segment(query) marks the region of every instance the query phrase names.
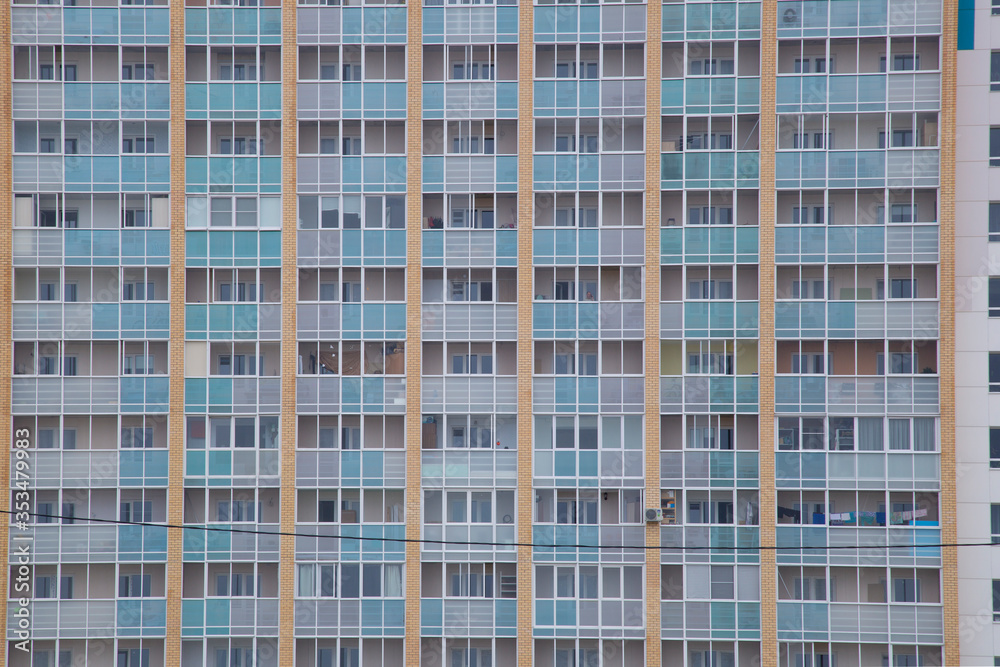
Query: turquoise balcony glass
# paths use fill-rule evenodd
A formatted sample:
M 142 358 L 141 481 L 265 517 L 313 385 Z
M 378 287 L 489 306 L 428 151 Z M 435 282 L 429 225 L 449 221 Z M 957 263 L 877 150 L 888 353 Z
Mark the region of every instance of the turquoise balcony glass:
M 748 482 L 747 486 L 754 486 L 758 483 L 759 469 L 758 453 L 754 452 L 745 452 L 737 451 L 735 454 L 735 474 L 738 485 L 743 486 L 740 482 L 743 481 Z
M 166 619 L 166 600 L 117 600 L 117 631 L 124 636 L 153 636 L 165 633 Z
M 759 111 L 760 103 L 760 82 L 759 77 L 741 77 L 736 80 L 736 100 L 738 113 L 755 113 Z
M 678 227 L 660 228 L 660 242 L 661 264 L 678 264 L 682 262 L 683 258 L 683 250 L 684 228 Z
M 166 485 L 168 480 L 168 453 L 166 449 L 141 449 L 137 450 L 122 450 L 119 454 L 119 483 L 124 486 L 153 486 Z
M 118 18 L 118 8 L 111 8 L 65 7 L 63 11 L 63 38 L 66 44 L 114 44 L 119 41 Z
M 759 403 L 759 385 L 757 376 L 737 376 L 735 380 L 736 411 L 740 413 L 750 413 L 757 412 Z
M 684 97 L 685 79 L 664 79 L 661 83 L 661 113 L 666 114 L 679 114 L 684 113 Z M 667 7 L 664 7 L 664 15 L 667 11 Z
M 761 3 L 738 2 L 738 28 L 739 32 L 738 37 L 742 39 L 760 38 L 761 20 Z
M 684 154 L 680 152 L 661 153 L 661 187 L 664 189 L 678 189 L 682 187 L 684 175 Z
M 120 7 L 119 16 L 121 39 L 122 43 L 159 43 L 164 44 L 169 41 L 169 9 L 165 7 Z
M 497 265 L 512 266 L 516 264 L 517 252 L 517 230 L 497 230 L 495 243 L 497 260 Z
M 685 6 L 682 4 L 667 4 L 663 6 L 661 18 L 662 39 L 665 41 L 680 41 L 684 40 L 684 20 Z
M 731 113 L 735 112 L 736 98 L 736 87 L 737 79 L 733 77 L 696 77 L 686 79 L 686 112 L 690 114 Z
M 517 7 L 500 6 L 496 8 L 496 33 L 498 42 L 516 42 L 518 38 L 519 28 L 519 19 Z
M 759 307 L 758 302 L 743 301 L 735 302 L 735 333 L 736 337 L 743 337 L 756 338 L 758 335 L 759 321 Z

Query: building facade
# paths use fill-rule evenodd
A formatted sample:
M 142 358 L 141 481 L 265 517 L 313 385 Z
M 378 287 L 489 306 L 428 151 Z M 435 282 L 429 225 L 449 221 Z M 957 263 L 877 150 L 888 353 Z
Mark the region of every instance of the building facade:
M 1000 187 L 994 167 L 1000 154 L 1000 131 L 992 93 L 1000 88 L 1000 5 L 977 1 L 959 9 L 956 148 L 955 293 L 956 355 L 956 468 L 959 543 L 1000 543 L 1000 498 L 996 491 L 996 469 L 1000 467 L 1000 433 L 996 394 L 1000 389 L 1000 346 L 996 317 L 1000 315 L 1000 229 Z M 959 600 L 961 652 L 968 664 L 1000 664 L 1000 634 L 993 620 L 1000 621 L 1000 572 L 993 548 L 963 548 L 959 553 Z
M 955 338 L 955 250 L 981 253 L 984 201 L 955 232 L 956 49 L 968 40 L 968 9 L 954 0 L 812 0 L 615 2 L 491 1 L 454 2 L 70 0 L 57 4 L 12 1 L 0 7 L 0 26 L 10 58 L 0 59 L 0 374 L 0 424 L 11 433 L 9 510 L 19 512 L 0 540 L 9 560 L 4 662 L 16 666 L 221 667 L 522 666 L 565 667 L 844 667 L 958 664 L 960 630 L 956 541 L 956 346 L 985 340 L 986 319 Z M 985 393 L 966 403 L 985 442 Z M 988 618 L 969 655 L 993 656 Z M 981 497 L 959 476 L 982 521 L 963 536 L 985 535 Z M 983 197 L 979 161 L 962 185 Z M 989 608 L 981 581 L 969 595 Z

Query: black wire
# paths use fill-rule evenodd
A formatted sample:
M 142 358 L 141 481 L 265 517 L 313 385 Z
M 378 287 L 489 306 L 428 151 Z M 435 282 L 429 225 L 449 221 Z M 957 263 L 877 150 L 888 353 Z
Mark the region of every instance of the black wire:
M 698 551 L 702 550 L 747 552 L 762 551 L 835 550 L 858 549 L 884 549 L 945 548 L 996 546 L 995 542 L 911 544 L 803 546 L 789 546 L 763 545 L 751 547 L 721 546 L 693 546 L 560 544 L 510 542 L 495 542 L 440 540 L 421 538 L 400 538 L 342 535 L 338 534 L 328 535 L 290 531 L 269 531 L 246 528 L 216 527 L 205 525 L 185 525 L 80 517 L 74 516 L 0 510 L 0 514 L 25 515 L 55 519 L 67 519 L 121 525 L 174 529 L 261 535 L 386 542 L 469 546 L 518 547 L 557 549 L 608 549 L 658 551 Z M 25 530 L 38 524 L 23 524 Z

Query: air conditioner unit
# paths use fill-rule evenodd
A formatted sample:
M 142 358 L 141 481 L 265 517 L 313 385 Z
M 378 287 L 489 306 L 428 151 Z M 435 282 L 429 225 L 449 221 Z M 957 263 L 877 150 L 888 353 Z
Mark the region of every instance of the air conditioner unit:
M 645 521 L 651 523 L 655 522 L 658 523 L 662 522 L 663 518 L 663 510 L 659 508 L 647 508 L 645 511 Z

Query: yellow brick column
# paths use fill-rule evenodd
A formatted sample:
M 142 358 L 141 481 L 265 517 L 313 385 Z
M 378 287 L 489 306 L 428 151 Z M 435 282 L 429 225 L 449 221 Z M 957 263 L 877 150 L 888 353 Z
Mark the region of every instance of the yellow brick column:
M 762 4 L 761 33 L 759 211 L 759 445 L 760 525 L 761 631 L 761 666 L 776 667 L 778 660 L 776 623 L 777 579 L 775 551 L 766 548 L 775 544 L 776 524 L 776 500 L 774 454 L 775 427 L 774 400 L 775 349 L 774 328 L 775 268 L 774 257 L 775 219 L 775 170 L 776 120 L 775 103 L 777 42 L 776 31 L 777 0 L 764 0 Z
M 278 646 L 278 659 L 281 664 L 292 665 L 295 657 L 294 611 L 295 539 L 290 535 L 295 529 L 296 478 L 295 457 L 296 437 L 297 303 L 297 26 L 296 3 L 286 0 L 281 4 L 282 36 L 282 111 L 281 132 L 282 154 L 282 233 L 281 302 L 282 324 L 281 362 L 280 468 L 281 474 L 280 497 L 280 531 L 285 534 L 280 538 L 279 565 L 279 604 L 280 612 Z
M 12 229 L 13 225 L 12 176 L 12 128 L 11 11 L 10 2 L 0 3 L 0 47 L 9 57 L 0 58 L 0 81 L 4 82 L 0 89 L 0 165 L 0 225 L 0 434 L 8 440 L 4 447 L 6 454 L 0 457 L 0 477 L 10 489 L 10 455 L 13 436 L 11 417 L 11 381 L 13 349 L 12 334 Z M 5 514 L 0 521 L 0 562 L 8 563 L 9 525 L 14 518 Z M 10 511 L 11 495 L 8 491 L 0 500 L 0 510 Z M 0 643 L 0 664 L 6 664 L 7 644 L 6 639 Z M 7 629 L 7 604 L 0 611 L 0 627 Z M 2 581 L 6 582 L 9 569 L 5 569 Z
M 406 480 L 405 499 L 406 539 L 415 540 L 421 538 L 421 361 L 422 193 L 422 3 L 410 0 L 407 10 L 408 25 L 407 62 L 407 93 L 406 230 L 407 256 L 406 279 L 407 317 L 406 362 Z M 404 641 L 405 665 L 420 665 L 420 544 L 408 541 L 405 550 L 405 637 Z
M 647 5 L 646 116 L 645 274 L 645 507 L 660 507 L 660 276 L 661 113 L 662 3 L 653 1 Z M 646 665 L 656 667 L 661 664 L 661 589 L 660 550 L 648 548 L 646 556 Z M 660 545 L 660 523 L 648 523 L 646 527 L 645 543 L 652 547 Z
M 524 544 L 532 542 L 532 496 L 533 447 L 532 426 L 533 396 L 532 392 L 533 340 L 532 307 L 533 287 L 533 257 L 532 234 L 534 202 L 533 191 L 533 109 L 534 45 L 533 0 L 519 0 L 518 145 L 517 300 L 518 341 L 517 346 L 518 407 L 517 420 L 518 480 L 517 503 L 517 542 Z M 531 667 L 533 663 L 533 641 L 532 548 L 520 545 L 517 549 L 517 661 L 518 667 Z
M 943 7 L 941 84 L 940 149 L 940 257 L 940 316 L 939 349 L 941 462 L 941 497 L 942 542 L 954 544 L 957 540 L 955 438 L 955 241 L 955 149 L 957 38 L 957 0 L 944 0 Z M 957 548 L 945 548 L 942 552 L 942 574 L 944 614 L 944 644 L 943 665 L 960 665 L 957 554 Z
M 170 77 L 170 264 L 169 274 L 170 310 L 168 436 L 169 478 L 167 494 L 167 521 L 172 525 L 183 524 L 184 431 L 185 277 L 186 172 L 185 167 L 186 140 L 185 127 L 185 11 L 183 2 L 171 2 L 169 11 L 170 31 L 169 61 Z M 181 666 L 181 631 L 183 552 L 183 530 L 170 529 L 167 537 L 165 666 Z

